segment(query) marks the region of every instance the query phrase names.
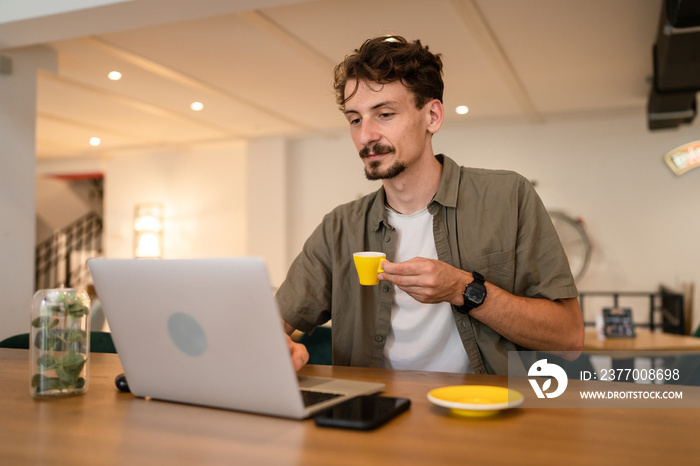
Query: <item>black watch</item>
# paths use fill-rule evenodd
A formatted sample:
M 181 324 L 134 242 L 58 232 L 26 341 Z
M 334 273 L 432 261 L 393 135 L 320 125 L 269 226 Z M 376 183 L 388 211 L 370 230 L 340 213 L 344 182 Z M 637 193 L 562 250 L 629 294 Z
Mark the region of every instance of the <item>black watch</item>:
M 472 274 L 475 280 L 467 285 L 463 294 L 464 300 L 464 304 L 461 306 L 456 306 L 456 310 L 464 314 L 468 314 L 473 309 L 483 304 L 487 294 L 484 277 L 479 273 L 474 271 Z

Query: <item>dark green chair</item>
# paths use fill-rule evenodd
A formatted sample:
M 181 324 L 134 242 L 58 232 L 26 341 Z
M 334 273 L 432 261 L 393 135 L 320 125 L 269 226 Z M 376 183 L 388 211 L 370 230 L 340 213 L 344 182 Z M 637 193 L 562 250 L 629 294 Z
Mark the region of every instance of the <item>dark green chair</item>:
M 98 353 L 117 353 L 110 332 L 90 332 L 90 351 Z M 0 348 L 29 349 L 29 334 L 25 333 L 10 337 L 0 342 Z
M 300 338 L 299 342 L 305 345 L 310 357 L 308 364 L 327 365 L 332 365 L 332 345 L 331 328 L 327 327 L 317 327 L 312 333 L 311 335 L 305 334 Z

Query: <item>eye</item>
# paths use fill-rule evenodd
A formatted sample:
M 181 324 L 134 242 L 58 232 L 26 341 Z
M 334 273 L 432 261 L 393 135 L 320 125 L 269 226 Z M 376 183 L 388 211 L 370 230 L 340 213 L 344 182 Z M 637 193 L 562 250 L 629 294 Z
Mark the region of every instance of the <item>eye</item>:
M 379 114 L 379 118 L 382 119 L 391 119 L 389 118 L 393 117 L 394 113 L 387 112 Z
M 361 118 L 352 118 L 348 120 L 351 126 L 355 126 L 359 124 L 361 120 L 359 119 Z

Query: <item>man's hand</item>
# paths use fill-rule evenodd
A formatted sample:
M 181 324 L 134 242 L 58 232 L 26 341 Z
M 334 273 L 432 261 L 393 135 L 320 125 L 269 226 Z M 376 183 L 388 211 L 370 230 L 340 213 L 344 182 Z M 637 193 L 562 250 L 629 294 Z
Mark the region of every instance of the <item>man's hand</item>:
M 457 269 L 442 261 L 417 257 L 401 263 L 392 263 L 388 261 L 382 261 L 381 266 L 385 273 L 379 274 L 379 280 L 389 281 L 418 301 L 424 303 L 432 303 L 447 302 L 457 305 L 463 305 L 463 293 L 465 286 L 473 280 L 469 273 Z
M 290 353 L 293 364 L 296 371 L 300 370 L 309 360 L 309 354 L 306 348 L 303 344 L 299 343 L 293 341 L 290 336 L 285 334 L 287 340 Z
M 581 351 L 583 343 L 583 323 L 581 310 L 577 298 L 572 298 L 552 301 L 547 299 L 519 297 L 507 292 L 487 282 L 488 295 L 483 305 L 471 311 L 470 316 L 480 321 L 514 343 L 532 350 L 549 351 L 568 351 L 567 359 L 575 359 Z M 460 270 L 440 261 L 422 258 L 415 258 L 401 263 L 381 262 L 384 273 L 379 274 L 379 279 L 392 282 L 399 288 L 420 302 L 427 303 L 449 302 L 460 307 L 464 302 L 463 293 L 466 285 L 474 280 L 471 273 Z

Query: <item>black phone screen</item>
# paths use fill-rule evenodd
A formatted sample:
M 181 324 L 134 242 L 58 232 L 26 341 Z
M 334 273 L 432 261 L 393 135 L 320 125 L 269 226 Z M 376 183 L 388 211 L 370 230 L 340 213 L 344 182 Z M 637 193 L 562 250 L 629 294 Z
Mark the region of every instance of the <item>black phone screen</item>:
M 378 427 L 409 408 L 410 400 L 406 398 L 385 397 L 377 396 L 359 396 L 339 404 L 321 413 L 315 417 L 316 424 L 320 426 L 345 428 L 349 429 L 370 430 Z

